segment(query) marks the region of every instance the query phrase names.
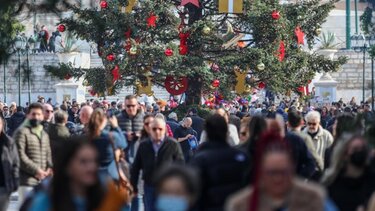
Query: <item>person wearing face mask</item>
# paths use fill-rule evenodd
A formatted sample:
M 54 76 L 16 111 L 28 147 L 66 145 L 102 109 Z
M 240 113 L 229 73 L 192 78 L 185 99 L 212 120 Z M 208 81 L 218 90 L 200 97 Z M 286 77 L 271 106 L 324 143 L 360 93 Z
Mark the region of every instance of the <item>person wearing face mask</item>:
M 327 188 L 330 197 L 336 204 L 340 211 L 354 211 L 364 209 L 375 189 L 375 174 L 369 163 L 371 156 L 367 143 L 362 136 L 347 134 L 343 135 L 333 151 L 331 165 L 326 171 L 322 178 L 322 182 Z
M 47 177 L 52 175 L 52 161 L 49 135 L 43 130 L 43 126 L 41 123 L 43 120 L 43 106 L 39 103 L 32 103 L 29 107 L 26 119 L 22 125 L 16 130 L 13 137 L 17 145 L 20 162 L 20 175 L 19 202 L 23 202 L 25 196 L 31 191 L 33 187 L 37 185 Z
M 156 177 L 156 202 L 155 206 L 157 211 L 186 211 L 191 210 L 197 198 L 199 191 L 199 179 L 194 170 L 189 168 L 175 165 L 173 165 L 163 169 L 162 169 Z

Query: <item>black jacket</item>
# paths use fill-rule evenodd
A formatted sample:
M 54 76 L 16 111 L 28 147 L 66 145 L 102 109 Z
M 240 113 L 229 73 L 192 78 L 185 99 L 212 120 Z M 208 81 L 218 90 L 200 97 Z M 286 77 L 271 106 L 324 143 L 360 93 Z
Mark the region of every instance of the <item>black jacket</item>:
M 242 183 L 249 161 L 247 155 L 243 152 L 237 149 L 232 148 L 226 143 L 218 143 L 209 141 L 202 144 L 198 150 L 196 155 L 192 158 L 190 164 L 196 168 L 200 174 L 200 178 L 202 183 L 202 188 L 199 200 L 197 206 L 198 210 L 202 210 L 207 211 L 211 210 L 218 211 L 223 210 L 223 208 L 227 198 L 232 194 L 243 188 Z
M 17 112 L 11 116 L 8 121 L 8 125 L 7 125 L 9 129 L 8 132 L 9 135 L 12 136 L 15 130 L 22 124 L 25 119 L 25 113 L 21 112 Z
M 140 143 L 135 159 L 130 171 L 131 175 L 131 183 L 135 191 L 137 192 L 138 181 L 140 169 L 143 171 L 143 178 L 146 185 L 153 186 L 154 182 L 153 180 L 155 172 L 164 166 L 173 163 L 184 163 L 183 153 L 178 143 L 173 139 L 169 137 L 166 137 L 163 142 L 157 154 L 155 153 L 151 139 L 149 137 Z
M 292 152 L 292 154 L 295 165 L 297 175 L 302 177 L 305 178 L 310 178 L 314 175 L 316 168 L 315 160 L 309 151 L 305 143 L 302 138 L 292 133 L 288 132 L 285 138 L 289 145 L 290 145 Z
M 8 136 L 4 133 L 0 133 L 0 141 L 4 143 L 1 144 L 2 147 L 1 149 L 1 165 L 4 178 L 3 184 L 4 183 L 5 184 L 5 188 L 8 193 L 11 193 L 17 190 L 19 183 L 19 169 L 20 165 L 18 153 L 16 144 L 15 143 L 12 138 Z

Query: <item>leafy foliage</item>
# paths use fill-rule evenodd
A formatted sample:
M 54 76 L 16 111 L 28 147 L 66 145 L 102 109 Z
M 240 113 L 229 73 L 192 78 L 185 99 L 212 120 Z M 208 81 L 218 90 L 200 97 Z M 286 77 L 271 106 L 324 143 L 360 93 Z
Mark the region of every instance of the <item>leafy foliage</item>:
M 336 38 L 335 34 L 331 32 L 326 32 L 328 33 L 322 33 L 321 37 L 320 38 L 320 49 L 336 49 L 336 47 L 340 44 L 336 43 Z
M 296 41 L 295 30 L 298 25 L 305 32 L 306 45 L 311 49 L 316 40 L 317 32 L 337 0 L 331 0 L 322 4 L 320 0 L 303 1 L 293 4 L 281 4 L 276 0 L 264 0 L 244 1 L 244 14 L 237 15 L 217 14 L 218 1 L 208 0 L 200 1 L 203 8 L 197 8 L 192 5 L 179 6 L 180 1 L 172 0 L 147 0 L 137 1 L 132 13 L 124 13 L 118 8 L 122 5 L 128 5 L 127 0 L 107 1 L 108 5 L 106 9 L 93 8 L 89 9 L 72 8 L 74 15 L 60 22 L 66 26 L 68 30 L 81 39 L 96 44 L 104 65 L 104 68 L 78 69 L 73 68 L 68 71 L 75 77 L 84 77 L 94 90 L 104 95 L 123 86 L 132 85 L 137 79 L 141 80 L 144 75 L 151 71 L 154 84 L 162 85 L 167 75 L 182 76 L 187 76 L 191 84 L 188 91 L 188 95 L 199 95 L 212 92 L 211 83 L 214 79 L 219 79 L 221 83 L 219 91 L 229 93 L 236 81 L 233 68 L 237 67 L 249 73 L 248 84 L 256 89 L 259 82 L 265 82 L 268 89 L 279 93 L 295 90 L 300 86 L 304 86 L 317 72 L 337 71 L 347 58 L 341 57 L 336 61 L 303 51 Z M 241 34 L 247 35 L 243 39 L 247 46 L 243 48 L 233 45 L 224 48 L 222 44 L 227 44 L 230 39 Z M 188 55 L 179 55 L 179 44 L 181 33 L 190 33 L 187 41 Z M 280 42 L 284 42 L 286 54 L 284 60 L 280 61 L 278 57 Z M 121 78 L 114 82 L 111 70 L 117 65 L 120 69 Z M 157 17 L 156 27 L 148 26 L 147 19 L 153 15 Z M 279 20 L 272 19 L 271 15 L 274 10 L 279 11 L 281 16 Z M 174 51 L 173 56 L 167 56 L 163 53 L 168 47 Z M 107 61 L 106 56 L 113 53 L 116 57 L 114 61 Z M 64 70 L 68 67 L 61 64 L 54 72 L 60 74 L 58 69 Z M 259 63 L 264 63 L 265 69 L 260 71 L 256 68 Z M 211 64 L 218 64 L 219 71 L 212 71 Z M 185 18 L 189 22 L 183 25 Z

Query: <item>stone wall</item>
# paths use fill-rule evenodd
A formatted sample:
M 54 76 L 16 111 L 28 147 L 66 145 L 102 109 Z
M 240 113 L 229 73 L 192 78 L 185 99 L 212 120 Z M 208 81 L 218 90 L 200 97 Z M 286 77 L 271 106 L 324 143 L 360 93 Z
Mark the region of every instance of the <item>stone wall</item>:
M 30 77 L 31 85 L 31 101 L 36 101 L 38 95 L 44 96 L 46 98 L 51 98 L 55 101 L 56 95 L 54 85 L 60 81 L 54 78 L 53 78 L 47 74 L 42 65 L 52 65 L 58 63 L 58 59 L 55 54 L 47 53 L 38 53 L 40 54 L 29 55 L 29 63 L 31 71 Z M 19 93 L 18 90 L 18 56 L 12 56 L 6 65 L 1 64 L 0 75 L 0 97 L 1 101 L 4 101 L 4 83 L 6 87 L 6 103 L 14 102 L 18 102 Z M 26 73 L 23 67 L 27 68 L 26 67 L 26 55 L 21 55 L 21 105 L 25 105 L 28 100 L 28 87 Z M 4 69 L 5 71 L 5 82 L 4 79 Z
M 343 98 L 344 101 L 350 101 L 351 97 L 355 97 L 358 103 L 362 100 L 363 74 L 363 53 L 358 53 L 351 50 L 343 50 L 336 53 L 336 56 L 343 55 L 349 57 L 348 63 L 343 66 L 341 70 L 335 73 L 331 73 L 331 77 L 338 82 L 337 93 L 337 101 L 339 98 Z M 371 97 L 371 60 L 368 54 L 366 54 L 365 69 L 365 98 L 366 100 Z

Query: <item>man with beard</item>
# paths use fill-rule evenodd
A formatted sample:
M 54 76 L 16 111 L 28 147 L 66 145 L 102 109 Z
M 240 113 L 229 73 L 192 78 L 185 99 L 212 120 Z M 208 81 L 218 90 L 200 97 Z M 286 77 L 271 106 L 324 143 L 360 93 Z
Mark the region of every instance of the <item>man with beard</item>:
M 14 139 L 17 145 L 20 162 L 20 180 L 19 197 L 18 201 L 22 203 L 26 195 L 37 185 L 44 179 L 52 174 L 52 162 L 49 135 L 43 130 L 43 125 L 40 123 L 44 120 L 43 111 L 43 106 L 39 103 L 32 103 L 29 107 L 25 122 L 14 132 Z

